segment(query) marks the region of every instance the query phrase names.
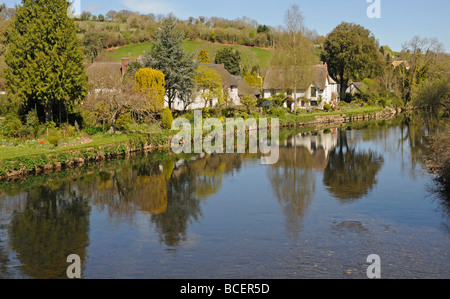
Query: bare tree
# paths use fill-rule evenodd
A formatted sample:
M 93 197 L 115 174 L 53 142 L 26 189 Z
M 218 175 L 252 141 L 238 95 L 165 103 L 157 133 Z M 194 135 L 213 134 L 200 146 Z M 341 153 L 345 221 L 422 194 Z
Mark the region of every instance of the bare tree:
M 405 104 L 410 101 L 414 92 L 423 80 L 437 72 L 440 65 L 436 63 L 441 52 L 443 52 L 443 45 L 435 38 L 422 38 L 416 35 L 412 40 L 403 44 L 403 48 L 402 55 L 404 60 L 408 62 L 408 66 L 404 65 L 400 68 L 401 74 L 402 86 Z
M 281 69 L 284 77 L 285 84 L 289 86 L 293 93 L 294 107 L 294 112 L 297 108 L 298 101 L 297 96 L 298 91 L 307 88 L 312 81 L 312 72 L 311 68 L 314 60 L 313 51 L 313 43 L 305 37 L 306 29 L 304 25 L 304 19 L 297 5 L 293 5 L 285 12 L 285 26 L 282 33 L 276 42 L 274 61 L 276 66 Z

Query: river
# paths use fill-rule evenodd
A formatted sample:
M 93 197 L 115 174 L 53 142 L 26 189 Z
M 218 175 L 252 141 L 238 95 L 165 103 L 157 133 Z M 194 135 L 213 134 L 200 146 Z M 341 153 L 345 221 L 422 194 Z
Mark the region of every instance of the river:
M 190 155 L 174 156 L 163 153 L 141 154 L 122 160 L 114 160 L 0 184 L 0 278 L 66 278 L 67 256 L 75 254 L 80 257 L 82 278 L 227 278 L 299 279 L 304 278 L 367 278 L 368 256 L 374 254 L 380 256 L 381 278 L 450 278 L 450 225 L 449 200 L 434 191 L 434 177 L 424 170 L 421 159 L 426 152 L 425 137 L 439 130 L 439 126 L 430 125 L 420 120 L 400 118 L 394 120 L 355 125 L 339 128 L 282 132 L 279 161 L 273 165 L 263 165 L 255 154 Z

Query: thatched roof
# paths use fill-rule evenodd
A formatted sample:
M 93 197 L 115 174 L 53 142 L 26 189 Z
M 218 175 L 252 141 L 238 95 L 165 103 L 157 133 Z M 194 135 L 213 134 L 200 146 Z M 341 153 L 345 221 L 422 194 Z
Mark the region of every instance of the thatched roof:
M 238 76 L 234 76 L 232 77 L 236 80 L 238 89 L 238 94 L 240 97 L 245 95 L 256 96 L 256 95 L 253 88 L 249 86 L 249 85 L 242 77 Z
M 227 87 L 235 86 L 236 88 L 238 85 L 238 83 L 234 77 L 226 70 L 222 64 L 204 63 L 200 63 L 199 66 L 202 66 L 207 67 L 216 71 L 220 76 L 222 80 L 223 85 Z
M 113 84 L 122 78 L 122 62 L 96 62 L 89 66 L 86 70 L 89 80 L 89 84 L 96 86 L 108 85 Z
M 394 61 L 392 62 L 392 66 L 395 68 L 403 64 L 405 64 L 406 67 L 409 67 L 410 66 L 408 62 L 409 61 L 403 60 L 399 61 Z
M 263 90 L 283 90 L 292 89 L 291 83 L 294 76 L 294 69 L 292 68 L 285 70 L 280 68 L 272 67 L 267 71 L 263 86 Z M 312 84 L 314 84 L 321 90 L 325 89 L 326 85 L 326 80 L 333 84 L 337 83 L 329 76 L 327 65 L 322 64 L 320 63 L 312 67 L 311 66 L 310 82 L 300 82 L 299 88 L 305 90 Z

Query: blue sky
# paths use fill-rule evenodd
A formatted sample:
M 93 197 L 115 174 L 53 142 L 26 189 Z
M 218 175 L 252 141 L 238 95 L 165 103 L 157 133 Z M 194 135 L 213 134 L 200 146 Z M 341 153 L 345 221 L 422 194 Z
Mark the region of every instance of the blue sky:
M 435 37 L 444 45 L 446 52 L 450 52 L 450 0 L 376 0 L 381 2 L 381 18 L 370 19 L 366 12 L 371 0 L 244 0 L 153 0 L 80 0 L 82 10 L 88 10 L 95 14 L 106 13 L 109 9 L 117 10 L 126 9 L 143 13 L 166 14 L 173 12 L 178 18 L 186 19 L 190 16 L 196 17 L 201 16 L 209 17 L 214 16 L 233 19 L 245 16 L 255 20 L 259 23 L 274 26 L 283 25 L 284 13 L 293 2 L 298 5 L 304 16 L 306 26 L 311 29 L 315 29 L 319 34 L 327 34 L 343 21 L 357 23 L 369 29 L 379 41 L 381 45 L 389 45 L 393 50 L 400 51 L 403 43 L 410 40 L 413 36 L 417 35 L 430 38 Z M 4 0 L 7 6 L 11 7 L 22 2 L 17 0 Z

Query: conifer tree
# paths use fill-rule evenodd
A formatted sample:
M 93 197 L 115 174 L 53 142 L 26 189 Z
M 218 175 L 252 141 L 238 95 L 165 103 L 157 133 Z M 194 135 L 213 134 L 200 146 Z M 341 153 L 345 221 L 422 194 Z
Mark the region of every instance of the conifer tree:
M 65 0 L 23 0 L 22 5 L 18 6 L 12 23 L 6 33 L 6 41 L 7 51 L 5 57 L 7 67 L 5 74 L 9 94 L 15 98 L 16 102 L 22 104 L 27 111 L 37 107 L 42 120 L 44 115 L 46 121 L 54 121 L 54 112 L 59 112 L 59 121 L 61 121 L 61 115 L 62 111 L 66 112 L 66 117 L 70 108 L 85 97 L 87 93 L 87 78 L 84 68 L 84 57 L 76 31 L 74 20 L 68 17 L 69 2 Z
M 161 27 L 155 34 L 155 41 L 147 55 L 147 60 L 146 67 L 162 71 L 165 76 L 166 88 L 166 99 L 169 109 L 172 109 L 173 104 L 176 97 L 183 93 L 185 89 L 191 89 L 194 85 L 194 73 L 197 67 L 197 63 L 193 59 L 193 55 L 189 55 L 184 49 L 182 45 L 184 41 L 184 37 L 183 33 L 177 30 L 177 20 L 172 14 L 162 21 Z
M 199 63 L 211 63 L 209 56 L 206 50 L 204 49 L 203 49 L 199 51 L 198 55 L 198 59 Z

